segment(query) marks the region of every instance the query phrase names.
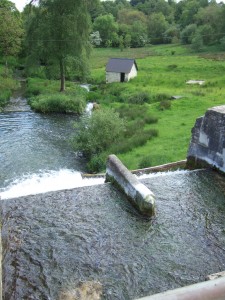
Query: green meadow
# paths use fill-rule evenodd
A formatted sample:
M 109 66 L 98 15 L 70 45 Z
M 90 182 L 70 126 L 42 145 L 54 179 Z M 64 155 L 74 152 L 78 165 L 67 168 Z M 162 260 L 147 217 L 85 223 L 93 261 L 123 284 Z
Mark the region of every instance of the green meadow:
M 145 129 L 157 129 L 158 135 L 148 141 L 140 147 L 133 147 L 131 151 L 117 155 L 131 169 L 135 169 L 143 165 L 142 161 L 146 161 L 146 166 L 152 166 L 184 159 L 185 160 L 191 136 L 191 130 L 195 123 L 196 118 L 202 116 L 208 108 L 219 105 L 225 104 L 225 57 L 224 53 L 205 51 L 197 54 L 192 52 L 190 48 L 181 46 L 167 45 L 163 46 L 155 46 L 137 49 L 132 49 L 121 51 L 117 49 L 94 49 L 91 60 L 92 72 L 92 81 L 98 83 L 98 89 L 90 94 L 90 98 L 97 101 L 103 106 L 107 106 L 116 109 L 130 107 L 136 109 L 137 104 L 145 107 L 145 111 L 157 118 L 159 122 L 152 124 L 145 124 Z M 105 65 L 109 57 L 120 57 L 135 58 L 139 69 L 138 76 L 134 79 L 127 83 L 104 84 L 105 74 Z M 204 85 L 190 85 L 185 82 L 189 80 L 205 80 Z M 179 96 L 182 98 L 175 100 L 170 100 L 174 96 Z M 169 105 L 163 106 L 164 102 Z

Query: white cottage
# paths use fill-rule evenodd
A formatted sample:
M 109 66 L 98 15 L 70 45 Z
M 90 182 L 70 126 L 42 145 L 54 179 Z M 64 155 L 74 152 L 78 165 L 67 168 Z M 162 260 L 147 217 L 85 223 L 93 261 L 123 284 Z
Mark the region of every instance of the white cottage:
M 111 58 L 108 62 L 106 66 L 106 83 L 119 82 L 126 82 L 130 80 L 132 78 L 136 77 L 137 75 L 138 68 L 135 60 L 134 59 L 120 58 Z

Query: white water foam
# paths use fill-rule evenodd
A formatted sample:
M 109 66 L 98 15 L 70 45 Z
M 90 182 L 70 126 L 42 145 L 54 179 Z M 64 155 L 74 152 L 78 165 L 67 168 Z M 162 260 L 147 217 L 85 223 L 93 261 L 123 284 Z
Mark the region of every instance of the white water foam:
M 94 105 L 94 104 L 90 102 L 88 103 L 87 103 L 85 111 L 87 114 L 91 115 Z
M 98 178 L 92 178 L 90 179 L 82 178 L 81 173 L 73 170 L 66 169 L 62 169 L 58 171 L 41 172 L 38 174 L 31 174 L 25 175 L 20 178 L 15 180 L 7 187 L 3 189 L 0 189 L 0 199 L 8 199 L 17 197 L 30 195 L 60 190 L 69 189 L 85 186 L 90 186 L 104 183 L 104 177 Z
M 191 171 L 187 170 L 177 170 L 175 171 L 171 171 L 157 172 L 153 173 L 143 174 L 137 176 L 139 180 L 140 179 L 151 178 L 155 177 L 159 177 L 166 176 L 172 174 L 185 174 Z

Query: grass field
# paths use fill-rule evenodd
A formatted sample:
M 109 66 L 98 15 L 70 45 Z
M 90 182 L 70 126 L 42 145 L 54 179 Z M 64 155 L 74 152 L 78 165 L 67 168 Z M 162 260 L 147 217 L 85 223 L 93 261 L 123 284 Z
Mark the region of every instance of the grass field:
M 225 104 L 225 54 L 216 52 L 195 54 L 188 47 L 169 45 L 163 46 L 154 46 L 145 48 L 124 50 L 123 52 L 117 49 L 95 49 L 91 58 L 92 72 L 92 77 L 98 82 L 104 81 L 105 73 L 105 65 L 109 57 L 122 57 L 135 58 L 139 67 L 138 77 L 127 83 L 117 84 L 107 85 L 106 90 L 110 93 L 114 90 L 119 90 L 118 102 L 115 96 L 112 102 L 106 101 L 101 104 L 115 108 L 119 107 L 127 95 L 138 94 L 143 92 L 148 94 L 151 100 L 146 105 L 149 112 L 158 118 L 158 124 L 146 125 L 147 128 L 156 128 L 160 134 L 156 137 L 147 142 L 144 146 L 136 148 L 127 153 L 119 155 L 123 162 L 131 169 L 138 168 L 143 158 L 147 158 L 152 166 L 179 160 L 186 158 L 189 143 L 191 136 L 191 130 L 194 125 L 196 118 L 204 114 L 207 109 L 214 106 Z M 180 95 L 181 99 L 171 101 L 171 109 L 159 110 L 159 103 L 164 97 L 168 99 L 172 96 Z M 205 80 L 205 84 L 201 86 L 197 85 L 190 85 L 186 84 L 186 80 Z

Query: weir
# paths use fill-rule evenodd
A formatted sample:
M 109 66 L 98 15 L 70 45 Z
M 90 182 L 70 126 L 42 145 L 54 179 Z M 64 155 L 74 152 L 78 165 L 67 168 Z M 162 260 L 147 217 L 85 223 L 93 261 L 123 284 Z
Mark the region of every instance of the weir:
M 225 176 L 211 170 L 188 171 L 165 172 L 158 174 L 150 174 L 149 178 L 139 179 L 141 184 L 154 193 L 156 200 L 155 204 L 157 213 L 153 218 L 147 218 L 139 213 L 129 203 L 126 196 L 111 183 L 101 184 L 97 186 L 83 187 L 20 197 L 1 201 L 3 289 L 3 299 L 28 299 L 32 294 L 32 299 L 51 299 L 58 300 L 63 291 L 71 293 L 80 286 L 95 283 L 102 295 L 101 299 L 113 299 L 130 300 L 147 297 L 143 299 L 190 299 L 180 296 L 180 292 L 187 295 L 197 290 L 208 299 L 224 299 L 224 279 L 219 280 L 214 283 L 207 282 L 203 285 L 192 285 L 205 280 L 208 274 L 224 271 L 225 251 L 224 220 L 225 208 Z M 194 140 L 194 156 L 188 155 L 199 162 L 203 160 L 202 153 L 211 155 L 207 165 L 219 168 L 222 162 L 216 158 L 221 151 L 221 136 L 224 140 L 224 134 L 211 136 L 207 130 L 211 122 L 207 123 L 207 112 L 201 124 L 198 138 Z M 210 298 L 210 293 L 204 294 L 203 290 L 212 287 L 214 292 L 218 294 L 218 298 Z M 214 136 L 219 137 L 218 141 L 219 148 L 211 147 Z M 210 114 L 221 113 L 221 109 L 213 108 Z M 218 281 L 221 289 L 215 288 Z M 198 150 L 198 140 L 201 146 Z M 152 295 L 163 292 L 165 294 Z M 219 124 L 225 124 L 221 120 Z M 199 132 L 194 129 L 193 133 Z M 223 133 L 223 128 L 219 127 Z

